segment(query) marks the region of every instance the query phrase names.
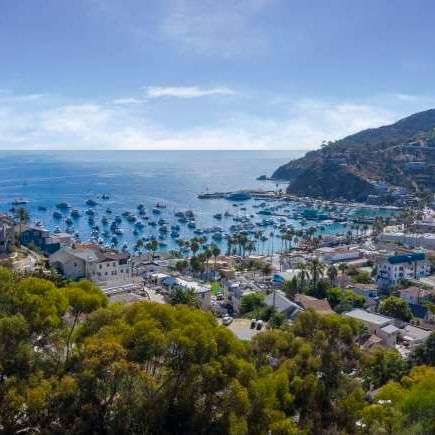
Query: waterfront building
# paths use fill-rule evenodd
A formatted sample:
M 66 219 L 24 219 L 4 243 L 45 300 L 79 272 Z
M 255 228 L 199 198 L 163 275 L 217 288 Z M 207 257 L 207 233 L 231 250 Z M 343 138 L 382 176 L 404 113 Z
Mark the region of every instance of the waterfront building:
M 49 255 L 54 253 L 63 247 L 72 245 L 72 236 L 67 233 L 52 233 L 48 230 L 37 226 L 26 226 L 23 230 L 21 236 L 21 244 L 28 247 L 35 247 L 44 254 Z
M 430 275 L 431 264 L 424 252 L 412 252 L 399 255 L 381 256 L 377 257 L 377 273 L 376 282 L 382 287 L 388 287 L 396 285 L 405 280 L 413 280 Z
M 318 248 L 315 252 L 321 262 L 332 263 L 347 261 L 355 260 L 360 259 L 362 255 L 361 251 L 359 247 L 355 245 L 343 245 L 345 246 L 330 247 L 326 247 Z

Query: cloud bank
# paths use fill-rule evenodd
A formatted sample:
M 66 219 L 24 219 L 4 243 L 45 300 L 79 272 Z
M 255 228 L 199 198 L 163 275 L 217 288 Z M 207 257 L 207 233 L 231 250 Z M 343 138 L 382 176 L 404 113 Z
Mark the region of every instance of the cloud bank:
M 399 110 L 398 97 L 378 98 L 376 103 L 360 103 L 341 101 L 329 101 L 317 99 L 299 99 L 289 100 L 274 97 L 267 99 L 251 97 L 249 103 L 253 106 L 271 106 L 268 117 L 249 110 L 226 110 L 215 117 L 211 114 L 207 122 L 174 127 L 172 120 L 177 113 L 167 113 L 166 118 L 157 120 L 143 99 L 155 101 L 152 108 L 162 99 L 175 98 L 183 104 L 178 108 L 180 116 L 189 100 L 205 96 L 217 98 L 223 95 L 238 95 L 228 88 L 178 87 L 145 87 L 145 97 L 114 98 L 110 101 L 96 102 L 74 102 L 41 94 L 15 95 L 11 93 L 0 97 L 0 149 L 193 149 L 315 149 L 324 140 L 334 140 L 363 129 L 388 124 L 413 111 L 423 109 L 418 105 L 411 109 L 408 97 Z M 195 109 L 201 111 L 201 104 Z

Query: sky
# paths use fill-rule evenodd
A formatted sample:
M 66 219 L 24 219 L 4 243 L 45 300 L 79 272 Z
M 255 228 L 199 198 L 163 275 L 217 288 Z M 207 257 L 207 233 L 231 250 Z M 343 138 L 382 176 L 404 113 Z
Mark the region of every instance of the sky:
M 415 112 L 435 107 L 435 0 L 44 0 L 0 0 L 0 149 L 265 149 L 276 150 L 315 149 L 324 141 L 334 140 L 363 129 L 387 124 Z

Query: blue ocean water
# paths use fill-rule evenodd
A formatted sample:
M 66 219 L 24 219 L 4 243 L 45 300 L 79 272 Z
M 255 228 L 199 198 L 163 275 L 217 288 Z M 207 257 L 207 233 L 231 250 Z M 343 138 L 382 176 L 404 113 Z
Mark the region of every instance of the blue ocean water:
M 245 204 L 246 210 L 242 211 L 226 199 L 201 200 L 197 198 L 198 193 L 206 191 L 234 191 L 242 189 L 275 189 L 275 183 L 268 181 L 257 181 L 256 177 L 263 174 L 269 175 L 280 165 L 303 155 L 303 151 L 54 151 L 29 151 L 25 152 L 1 151 L 0 156 L 0 211 L 5 212 L 11 208 L 11 201 L 20 198 L 25 199 L 33 221 L 40 221 L 47 229 L 66 228 L 65 220 L 52 218 L 56 203 L 66 202 L 83 212 L 90 207 L 85 204 L 88 199 L 96 199 L 96 223 L 101 227 L 100 221 L 108 206 L 114 211 L 109 220 L 125 211 L 137 212 L 137 205 L 143 203 L 149 216 L 155 220 L 163 216 L 170 224 L 176 224 L 175 211 L 194 210 L 198 229 L 218 225 L 227 231 L 233 220 L 228 218 L 217 221 L 212 215 L 227 211 L 234 215 L 247 215 L 255 213 L 252 199 Z M 120 238 L 120 246 L 125 243 L 131 248 L 140 236 L 158 235 L 158 227 L 145 226 L 140 235 L 133 234 L 134 225 L 124 220 L 122 226 L 124 233 Z M 72 225 L 83 241 L 88 240 L 92 229 L 85 214 Z M 195 234 L 185 225 L 181 225 L 180 238 L 190 238 Z M 151 215 L 156 202 L 167 206 L 158 217 Z M 168 236 L 166 249 L 176 247 L 175 240 Z M 110 200 L 100 200 L 102 194 L 109 194 Z M 47 211 L 37 210 L 41 206 L 46 207 Z M 335 227 L 331 231 L 338 231 L 343 228 Z M 64 212 L 66 218 L 70 212 Z

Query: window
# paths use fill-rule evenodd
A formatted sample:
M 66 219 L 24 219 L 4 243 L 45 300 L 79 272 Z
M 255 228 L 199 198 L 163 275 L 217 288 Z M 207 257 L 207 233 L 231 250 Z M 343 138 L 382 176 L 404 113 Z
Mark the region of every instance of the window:
M 113 262 L 112 265 L 114 267 L 116 267 L 116 262 Z
M 99 265 L 99 269 L 102 269 L 102 265 L 100 263 Z
M 76 262 L 73 263 L 74 267 L 77 267 L 78 266 Z

